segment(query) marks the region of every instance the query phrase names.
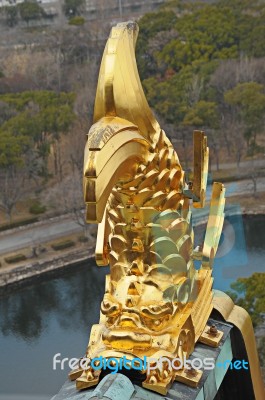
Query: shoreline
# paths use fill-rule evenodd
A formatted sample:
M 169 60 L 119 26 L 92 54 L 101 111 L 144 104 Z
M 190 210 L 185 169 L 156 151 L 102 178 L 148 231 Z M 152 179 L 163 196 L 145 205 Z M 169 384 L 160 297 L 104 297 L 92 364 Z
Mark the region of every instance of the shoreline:
M 5 295 L 17 289 L 31 284 L 44 279 L 62 275 L 87 261 L 91 260 L 94 256 L 94 249 L 90 248 L 82 249 L 62 254 L 45 260 L 40 260 L 19 266 L 15 266 L 0 274 L 0 296 Z
M 62 275 L 73 270 L 73 268 L 84 264 L 84 262 L 89 261 L 94 258 L 94 247 L 89 247 L 83 248 L 66 252 L 41 260 L 36 261 L 21 265 L 14 265 L 4 271 L 0 271 L 0 297 L 7 294 L 18 288 L 29 285 L 43 279 Z M 265 216 L 264 212 L 249 210 L 245 213 L 242 209 L 242 213 L 236 212 L 232 208 L 228 214 L 229 216 L 241 214 L 243 218 Z M 199 218 L 195 219 L 194 228 L 199 228 L 206 224 L 208 219 L 208 213 L 207 216 L 203 215 Z

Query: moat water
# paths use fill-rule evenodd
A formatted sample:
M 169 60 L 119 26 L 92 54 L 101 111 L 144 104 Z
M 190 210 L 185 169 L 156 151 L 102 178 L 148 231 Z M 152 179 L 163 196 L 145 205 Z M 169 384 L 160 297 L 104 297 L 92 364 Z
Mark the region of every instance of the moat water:
M 73 269 L 65 274 L 54 278 L 46 278 L 29 286 L 18 289 L 6 296 L 0 298 L 0 400 L 44 400 L 49 399 L 58 392 L 60 388 L 67 378 L 68 369 L 66 365 L 64 370 L 53 370 L 53 356 L 59 352 L 63 358 L 81 357 L 85 352 L 92 324 L 98 322 L 100 302 L 104 292 L 104 281 L 108 268 L 97 268 L 93 260 Z M 264 230 L 265 216 L 256 216 L 246 217 L 243 221 L 241 216 L 234 216 L 226 219 L 224 230 L 221 240 L 219 252 L 214 267 L 214 288 L 225 291 L 229 290 L 230 284 L 239 277 L 248 276 L 256 272 L 265 272 L 264 262 L 265 254 L 265 234 Z M 200 227 L 197 231 L 198 243 L 203 236 L 203 231 Z

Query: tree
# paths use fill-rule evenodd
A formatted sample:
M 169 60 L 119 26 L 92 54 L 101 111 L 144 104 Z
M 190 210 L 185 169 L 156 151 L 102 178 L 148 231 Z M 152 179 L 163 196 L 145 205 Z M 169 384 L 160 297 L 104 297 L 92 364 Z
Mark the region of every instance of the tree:
M 25 159 L 25 155 L 30 150 L 35 157 L 31 158 L 32 162 L 32 171 L 41 176 L 48 178 L 47 162 L 51 149 L 53 149 L 54 165 L 54 173 L 62 177 L 61 173 L 60 150 L 59 142 L 62 134 L 66 134 L 76 117 L 72 107 L 76 96 L 72 93 L 66 93 L 62 92 L 58 94 L 51 91 L 29 91 L 21 93 L 0 95 L 0 101 L 8 106 L 13 111 L 3 124 L 0 131 L 0 147 L 3 150 L 1 154 L 0 163 L 8 162 L 15 163 L 17 157 L 23 165 Z
M 254 82 L 248 82 L 244 83 L 239 83 L 236 87 L 231 90 L 227 91 L 224 96 L 225 100 L 228 104 L 237 108 L 239 117 L 244 123 L 245 127 L 244 132 L 245 138 L 247 142 L 249 153 L 253 155 L 258 149 L 256 138 L 257 134 L 262 132 L 264 128 L 265 110 L 265 86 L 261 84 Z
M 137 56 L 140 74 L 143 79 L 143 83 L 148 99 L 155 110 L 165 121 L 176 125 L 181 123 L 186 113 L 186 108 L 192 105 L 186 99 L 192 81 L 196 77 L 199 84 L 194 92 L 196 101 L 216 102 L 221 116 L 226 117 L 224 110 L 229 113 L 228 106 L 223 97 L 224 92 L 232 89 L 235 85 L 258 77 L 264 80 L 263 66 L 265 61 L 260 59 L 260 68 L 256 68 L 252 63 L 240 63 L 241 71 L 237 71 L 236 59 L 256 56 L 265 57 L 265 51 L 262 33 L 264 29 L 265 14 L 257 0 L 238 2 L 219 1 L 215 4 L 185 4 L 176 0 L 167 2 L 163 8 L 156 13 L 146 14 L 139 22 L 141 32 L 137 47 Z M 229 60 L 226 66 L 225 74 L 219 74 L 219 88 L 210 81 L 212 75 L 219 65 L 224 65 L 224 60 Z M 229 153 L 229 138 L 224 131 L 226 147 Z M 253 53 L 254 41 L 258 48 Z M 251 43 L 247 43 L 247 39 L 251 36 Z M 228 70 L 232 64 L 233 71 Z
M 265 313 L 265 293 L 264 289 L 265 283 L 265 273 L 255 273 L 247 278 L 240 278 L 235 282 L 231 284 L 232 291 L 227 292 L 232 298 L 236 304 L 246 309 L 250 315 L 254 326 L 258 325 L 264 321 Z
M 140 75 L 143 80 L 149 77 L 153 74 L 157 72 L 157 62 L 155 56 L 155 50 L 156 50 L 153 46 L 149 47 L 149 41 L 154 40 L 158 34 L 163 41 L 164 35 L 168 37 L 168 34 L 174 26 L 176 21 L 176 16 L 174 12 L 170 10 L 171 11 L 162 11 L 154 13 L 147 13 L 141 18 L 139 22 L 140 33 L 137 43 L 137 63 L 139 70 Z
M 70 214 L 75 222 L 84 229 L 84 233 L 88 234 L 90 229 L 85 220 L 85 215 L 83 195 L 82 184 L 82 174 L 75 168 L 74 172 L 65 175 L 62 181 L 58 183 L 47 191 L 42 193 L 42 203 L 48 205 L 52 209 L 57 212 L 66 214 Z
M 238 120 L 237 115 L 229 115 L 227 112 L 222 119 L 221 127 L 221 131 L 224 136 L 225 142 L 229 149 L 229 155 L 235 158 L 236 163 L 238 169 L 240 167 L 240 163 L 243 156 L 246 152 L 246 141 L 244 137 L 244 126 L 242 122 Z
M 78 120 L 75 123 L 73 127 L 74 134 L 69 134 L 65 143 L 65 157 L 68 163 L 70 164 L 71 170 L 73 174 L 77 171 L 80 175 L 82 180 L 83 169 L 84 157 L 84 150 L 87 138 L 86 132 L 88 131 L 89 127 L 89 123 L 88 118 L 83 118 L 79 116 Z
M 28 190 L 27 184 L 28 178 L 28 171 L 24 168 L 15 167 L 14 165 L 4 169 L 0 169 L 0 184 L 1 188 L 0 195 L 0 208 L 7 216 L 10 224 L 12 221 L 12 214 L 18 201 L 24 197 Z
M 24 165 L 23 157 L 27 152 L 30 147 L 30 141 L 27 137 L 22 134 L 16 137 L 9 131 L 4 129 L 4 126 L 0 131 L 0 168 L 7 168 L 13 165 L 18 167 Z
M 0 122 L 2 122 L 0 130 L 0 207 L 6 214 L 11 222 L 12 214 L 18 202 L 27 194 L 33 191 L 33 188 L 39 189 L 41 180 L 43 185 L 43 178 L 47 179 L 50 175 L 48 168 L 48 158 L 53 148 L 54 168 L 55 175 L 58 175 L 61 181 L 63 177 L 63 166 L 65 161 L 62 158 L 60 141 L 62 134 L 66 134 L 75 118 L 73 110 L 73 105 L 75 97 L 73 93 L 63 93 L 58 94 L 50 91 L 26 91 L 28 92 L 0 95 Z
M 20 16 L 22 20 L 23 20 L 28 24 L 30 20 L 38 19 L 42 18 L 45 14 L 45 12 L 41 6 L 34 0 L 30 0 L 32 1 L 27 0 L 22 3 L 18 4 Z
M 233 300 L 236 304 L 246 309 L 250 315 L 252 320 L 255 331 L 258 347 L 258 352 L 262 368 L 264 374 L 265 362 L 265 341 L 264 332 L 265 310 L 265 293 L 264 289 L 265 281 L 265 273 L 255 273 L 247 278 L 240 278 L 235 282 L 231 284 L 231 291 L 227 292 L 227 293 Z M 260 333 L 258 335 L 258 331 L 261 327 Z
M 73 17 L 79 15 L 82 11 L 83 6 L 85 5 L 85 1 L 83 0 L 64 0 L 63 10 L 66 16 L 69 17 Z
M 221 9 L 214 5 L 206 5 L 197 9 L 194 8 L 193 12 L 184 14 L 176 21 L 175 28 L 178 33 L 178 37 L 168 42 L 164 47 L 162 51 L 155 54 L 155 58 L 159 61 L 163 60 L 166 64 L 177 72 L 186 65 L 190 65 L 199 60 L 202 62 L 208 62 L 214 59 L 222 59 L 233 58 L 238 55 L 238 42 L 235 16 L 229 7 Z
M 18 11 L 17 6 L 6 6 L 4 10 L 5 12 L 6 18 L 6 22 L 8 26 L 12 27 L 16 25 L 18 21 Z
M 188 126 L 193 126 L 197 128 L 204 128 L 208 127 L 216 130 L 219 126 L 219 120 L 218 115 L 217 106 L 214 102 L 210 102 L 201 100 L 195 103 L 193 107 L 188 110 L 183 120 L 183 125 Z
M 263 57 L 260 59 L 241 56 L 240 59 L 225 60 L 220 63 L 211 76 L 207 90 L 207 97 L 213 99 L 218 104 L 218 108 L 221 116 L 221 129 L 227 153 L 230 158 L 235 156 L 238 168 L 239 167 L 241 159 L 247 150 L 246 141 L 244 137 L 245 129 L 245 125 L 243 119 L 238 117 L 240 113 L 238 107 L 228 104 L 225 100 L 224 96 L 226 92 L 235 88 L 239 83 L 256 82 L 260 84 L 265 84 L 265 65 Z

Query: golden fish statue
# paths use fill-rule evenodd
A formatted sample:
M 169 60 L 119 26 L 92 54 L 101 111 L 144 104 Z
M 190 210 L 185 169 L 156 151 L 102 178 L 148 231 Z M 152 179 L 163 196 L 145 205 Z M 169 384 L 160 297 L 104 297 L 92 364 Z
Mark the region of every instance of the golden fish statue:
M 225 190 L 222 184 L 214 182 L 210 210 L 210 214 L 204 244 L 199 248 L 194 249 L 191 203 L 196 207 L 204 207 L 208 168 L 208 156 L 207 139 L 202 131 L 194 131 L 194 162 L 193 183 L 187 183 L 176 152 L 148 106 L 139 77 L 135 57 L 135 46 L 139 28 L 136 23 L 128 22 L 119 24 L 113 28 L 106 45 L 100 71 L 95 103 L 94 123 L 89 132 L 85 151 L 83 188 L 87 212 L 86 222 L 99 223 L 96 250 L 96 261 L 99 266 L 110 265 L 110 274 L 106 278 L 106 289 L 102 304 L 99 324 L 93 325 L 87 350 L 86 357 L 92 359 L 101 356 L 105 358 L 153 358 L 166 357 L 170 359 L 189 357 L 197 341 L 203 339 L 207 321 L 213 308 L 212 279 L 212 267 L 222 229 L 224 217 Z M 165 394 L 174 380 L 181 380 L 182 371 L 171 371 L 166 363 L 162 369 L 154 369 L 148 374 L 146 370 L 140 371 L 143 387 Z M 88 366 L 86 370 L 79 369 L 71 372 L 70 378 L 75 379 L 78 390 L 98 384 L 100 372 Z M 201 260 L 201 267 L 197 270 L 194 266 L 194 259 Z

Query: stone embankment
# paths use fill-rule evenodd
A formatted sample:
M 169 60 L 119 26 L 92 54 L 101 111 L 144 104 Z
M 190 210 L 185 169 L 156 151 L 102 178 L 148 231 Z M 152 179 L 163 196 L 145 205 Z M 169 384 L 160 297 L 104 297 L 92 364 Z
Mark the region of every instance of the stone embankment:
M 90 260 L 94 257 L 95 242 L 90 242 L 89 244 L 75 249 L 67 250 L 63 251 L 58 254 L 48 254 L 39 258 L 15 265 L 0 268 L 0 295 L 8 292 L 19 286 L 30 283 L 47 276 L 57 275 L 75 267 L 80 264 Z M 264 208 L 258 208 L 254 210 L 244 210 L 237 204 L 227 204 L 225 212 L 226 216 L 239 215 L 246 215 L 253 218 L 255 216 L 264 215 Z M 193 213 L 193 224 L 197 231 L 198 235 L 200 231 L 204 231 L 208 218 L 209 209 L 202 209 Z M 55 219 L 57 225 L 59 222 L 60 218 Z M 45 227 L 40 224 L 38 228 L 42 229 Z
M 55 256 L 42 259 L 29 263 L 20 265 L 7 269 L 0 269 L 0 295 L 4 294 L 26 283 L 27 284 L 47 276 L 57 275 L 60 271 L 63 273 L 67 270 L 87 261 L 93 257 L 94 253 L 94 249 L 90 248 L 84 248 L 72 251 L 65 252 Z

